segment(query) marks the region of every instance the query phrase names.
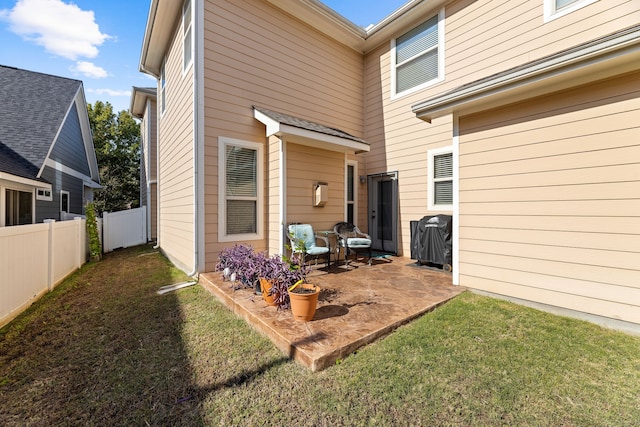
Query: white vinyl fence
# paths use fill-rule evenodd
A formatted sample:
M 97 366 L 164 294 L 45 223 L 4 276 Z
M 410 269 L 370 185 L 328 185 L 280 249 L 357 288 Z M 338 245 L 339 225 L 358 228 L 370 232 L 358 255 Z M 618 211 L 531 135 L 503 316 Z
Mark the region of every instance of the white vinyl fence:
M 118 248 L 125 248 L 147 243 L 147 236 L 146 209 L 143 207 L 110 213 L 104 212 L 102 226 L 103 251 L 106 253 Z
M 83 265 L 87 257 L 86 230 L 86 220 L 78 218 L 72 221 L 57 222 L 49 219 L 46 223 L 0 228 L 0 327 L 9 322 L 45 293 L 51 290 L 67 276 Z

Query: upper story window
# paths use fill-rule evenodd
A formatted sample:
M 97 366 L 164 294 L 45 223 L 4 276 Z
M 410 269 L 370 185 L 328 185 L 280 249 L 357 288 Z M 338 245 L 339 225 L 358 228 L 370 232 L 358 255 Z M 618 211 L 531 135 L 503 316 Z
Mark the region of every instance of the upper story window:
M 453 158 L 451 146 L 438 149 L 430 150 L 428 154 L 429 179 L 428 204 L 428 210 L 442 210 L 447 211 L 452 210 L 453 202 Z
M 193 41 L 192 18 L 191 0 L 186 0 L 183 5 L 182 18 L 183 42 L 183 71 L 186 71 L 193 61 Z
M 219 144 L 219 241 L 229 241 L 254 240 L 262 238 L 263 206 L 262 186 L 263 182 L 263 144 L 220 137 Z
M 599 0 L 544 0 L 544 20 L 547 22 L 568 14 Z
M 444 13 L 442 9 L 439 14 L 434 16 L 425 22 L 392 41 L 391 49 L 392 77 L 392 97 L 401 96 L 421 89 L 444 79 Z
M 165 111 L 166 107 L 166 94 L 165 90 L 166 86 L 166 76 L 165 69 L 166 61 L 164 61 L 161 69 L 160 82 L 160 105 L 161 113 L 162 115 Z

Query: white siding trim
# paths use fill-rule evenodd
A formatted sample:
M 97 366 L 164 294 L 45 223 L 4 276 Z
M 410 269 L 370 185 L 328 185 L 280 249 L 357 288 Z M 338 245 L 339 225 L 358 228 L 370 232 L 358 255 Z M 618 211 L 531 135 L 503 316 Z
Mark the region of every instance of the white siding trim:
M 460 278 L 459 266 L 460 264 L 459 256 L 460 252 L 460 222 L 459 199 L 459 118 L 457 114 L 453 114 L 452 120 L 453 130 L 452 140 L 453 182 L 453 210 L 452 215 L 453 219 L 452 230 L 452 284 L 458 286 Z

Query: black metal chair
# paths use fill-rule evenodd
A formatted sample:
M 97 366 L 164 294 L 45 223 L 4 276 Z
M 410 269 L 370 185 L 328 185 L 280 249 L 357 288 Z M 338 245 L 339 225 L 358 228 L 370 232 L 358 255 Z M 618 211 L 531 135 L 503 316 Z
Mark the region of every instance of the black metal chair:
M 371 266 L 372 246 L 372 241 L 370 236 L 362 231 L 355 225 L 347 222 L 340 222 L 334 225 L 334 231 L 337 236 L 338 251 L 340 247 L 345 248 L 345 265 L 348 265 L 348 256 L 350 251 L 355 252 L 355 260 L 357 260 L 358 251 L 366 251 L 368 254 L 368 262 Z M 339 253 L 336 262 L 339 260 Z

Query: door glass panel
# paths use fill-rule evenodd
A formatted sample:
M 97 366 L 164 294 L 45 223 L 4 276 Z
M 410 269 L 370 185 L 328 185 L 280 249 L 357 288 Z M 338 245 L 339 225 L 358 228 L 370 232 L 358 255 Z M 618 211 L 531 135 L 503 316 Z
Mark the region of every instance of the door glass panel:
M 378 191 L 378 204 L 377 208 L 378 216 L 378 238 L 382 240 L 392 240 L 393 209 L 392 196 L 393 194 L 392 181 L 388 180 L 379 182 Z

